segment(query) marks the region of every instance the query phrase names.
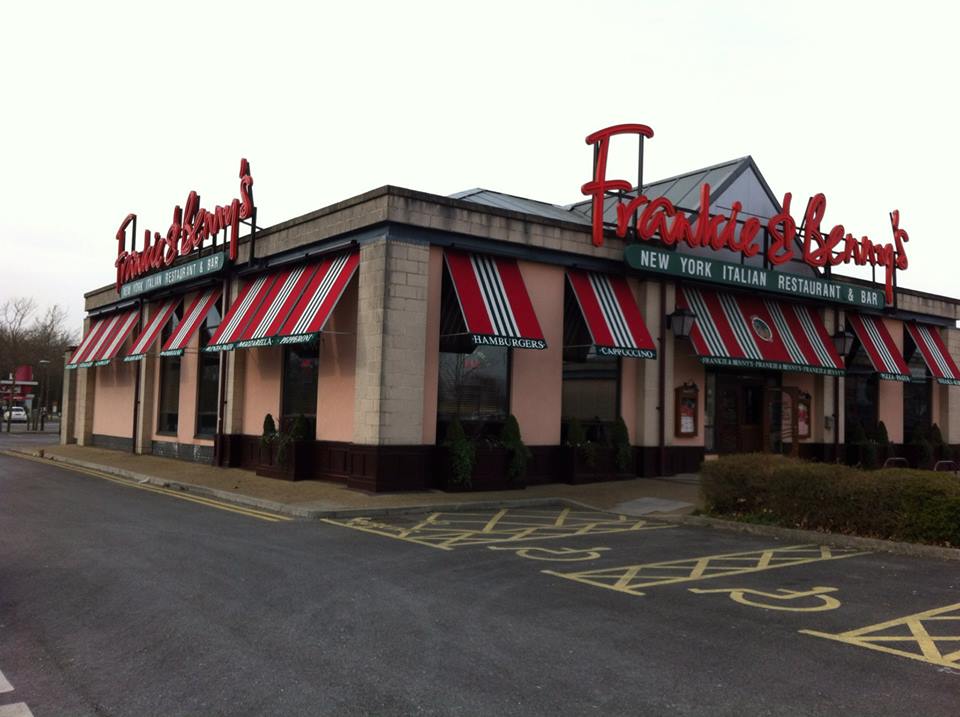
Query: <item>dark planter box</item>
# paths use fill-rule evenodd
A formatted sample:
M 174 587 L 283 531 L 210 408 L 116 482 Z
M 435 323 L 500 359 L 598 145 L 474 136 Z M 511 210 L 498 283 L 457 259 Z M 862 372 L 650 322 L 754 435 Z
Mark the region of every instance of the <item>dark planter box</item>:
M 510 482 L 507 477 L 507 469 L 510 456 L 508 450 L 501 448 L 476 448 L 475 462 L 470 485 L 462 485 L 451 481 L 452 471 L 449 450 L 445 447 L 437 447 L 437 469 L 434 473 L 433 487 L 451 492 L 494 491 L 525 488 L 525 482 Z
M 298 441 L 288 445 L 286 465 L 281 465 L 278 459 L 278 447 L 272 443 L 265 445 L 261 444 L 259 448 L 259 460 L 255 472 L 259 476 L 291 481 L 310 479 L 312 462 L 310 442 L 302 442 Z
M 570 446 L 562 446 L 561 450 L 563 454 L 563 480 L 568 483 L 577 484 L 606 481 L 630 479 L 635 477 L 635 470 L 621 471 L 617 465 L 615 448 L 606 446 L 598 446 L 594 448 L 594 460 L 589 463 L 583 451 Z

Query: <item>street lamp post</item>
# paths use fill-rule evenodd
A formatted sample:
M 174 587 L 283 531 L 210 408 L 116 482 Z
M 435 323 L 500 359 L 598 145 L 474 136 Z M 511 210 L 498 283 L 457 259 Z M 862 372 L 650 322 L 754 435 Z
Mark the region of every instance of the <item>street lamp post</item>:
M 48 374 L 48 367 L 51 361 L 44 359 L 40 359 L 38 363 L 42 370 L 42 387 L 40 392 L 41 402 L 40 409 L 39 428 L 42 433 L 45 428 L 45 412 L 47 404 L 47 394 L 49 381 Z

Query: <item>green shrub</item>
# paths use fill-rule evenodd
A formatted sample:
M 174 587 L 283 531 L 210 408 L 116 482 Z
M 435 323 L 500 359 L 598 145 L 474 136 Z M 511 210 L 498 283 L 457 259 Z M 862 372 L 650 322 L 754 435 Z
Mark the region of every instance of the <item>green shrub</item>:
M 622 472 L 627 472 L 632 468 L 633 460 L 633 451 L 629 441 L 629 435 L 627 427 L 622 417 L 618 417 L 612 429 L 611 442 L 615 450 L 615 455 L 617 468 Z
M 811 463 L 791 458 L 761 454 L 746 454 L 720 458 L 703 465 L 701 486 L 706 512 L 756 522 L 773 522 L 786 526 L 881 538 L 960 546 L 960 482 L 953 475 L 906 469 L 886 469 L 869 472 L 842 465 Z
M 507 471 L 508 480 L 513 483 L 525 481 L 528 462 L 532 457 L 532 453 L 522 440 L 519 424 L 515 416 L 511 413 L 506 420 L 500 434 L 500 442 L 510 455 Z
M 885 448 L 889 446 L 890 442 L 888 431 L 883 421 L 879 421 L 874 437 L 876 441 L 881 448 Z
M 475 446 L 466 436 L 462 425 L 458 418 L 454 417 L 449 426 L 444 444 L 449 452 L 451 468 L 451 482 L 457 485 L 469 487 L 472 481 L 472 476 L 475 459 Z

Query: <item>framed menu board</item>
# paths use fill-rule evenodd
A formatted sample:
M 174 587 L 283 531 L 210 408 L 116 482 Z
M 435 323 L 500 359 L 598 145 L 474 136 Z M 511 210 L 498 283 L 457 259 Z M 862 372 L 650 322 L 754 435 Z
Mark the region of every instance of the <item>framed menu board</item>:
M 699 433 L 698 416 L 699 390 L 696 384 L 685 383 L 675 389 L 675 437 L 695 437 Z

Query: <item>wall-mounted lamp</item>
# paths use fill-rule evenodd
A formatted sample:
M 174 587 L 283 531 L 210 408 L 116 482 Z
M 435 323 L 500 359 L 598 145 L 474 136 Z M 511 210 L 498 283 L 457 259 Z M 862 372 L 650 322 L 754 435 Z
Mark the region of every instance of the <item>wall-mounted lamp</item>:
M 690 335 L 696 315 L 687 308 L 677 308 L 673 313 L 667 316 L 670 328 L 676 338 L 686 338 Z
M 845 330 L 838 330 L 832 337 L 833 343 L 838 355 L 845 358 L 849 353 L 852 347 L 854 336 Z

